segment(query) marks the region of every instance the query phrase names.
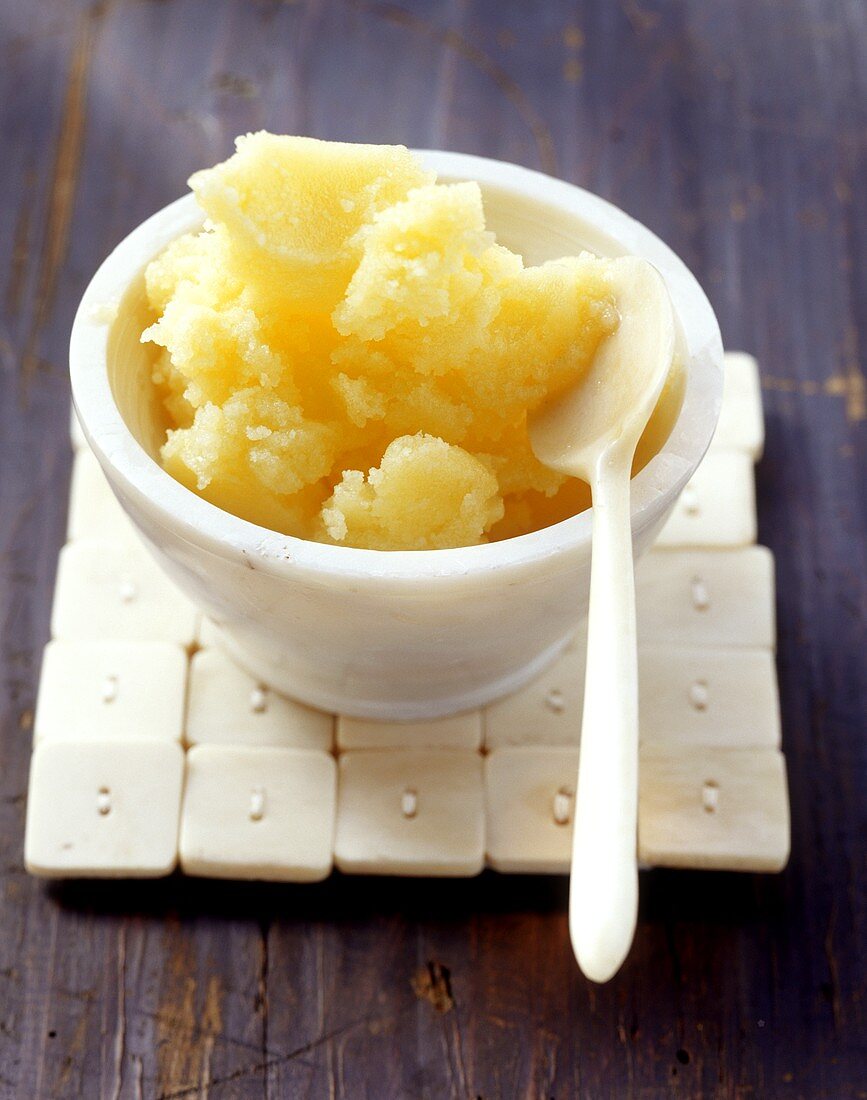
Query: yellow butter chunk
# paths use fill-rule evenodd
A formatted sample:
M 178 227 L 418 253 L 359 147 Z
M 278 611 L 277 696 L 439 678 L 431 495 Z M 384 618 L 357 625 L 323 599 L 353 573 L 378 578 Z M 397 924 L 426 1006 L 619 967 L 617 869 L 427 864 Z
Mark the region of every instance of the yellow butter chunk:
M 296 293 L 311 294 L 327 293 L 350 275 L 359 250 L 358 233 L 378 212 L 406 196 L 409 189 L 434 179 L 405 148 L 321 141 L 304 137 L 287 137 L 261 132 L 240 137 L 236 143 L 237 153 L 225 163 L 193 175 L 189 183 L 203 211 L 216 224 L 225 224 L 238 245 L 251 251 L 254 264 L 258 258 L 283 265 Z
M 618 322 L 605 261 L 586 253 L 532 267 L 497 243 L 485 224 L 481 191 L 475 182 L 439 184 L 404 147 L 352 145 L 259 133 L 238 139 L 236 155 L 190 181 L 206 219 L 203 229 L 174 241 L 146 270 L 146 288 L 154 319 L 141 338 L 156 345 L 153 376 L 170 426 L 161 457 L 171 475 L 219 507 L 263 526 L 299 537 L 371 549 L 431 549 L 467 545 L 522 534 L 570 516 L 589 504 L 586 486 L 543 467 L 532 454 L 527 433 L 527 413 L 578 378 Z
M 395 439 L 387 448 L 379 468 L 371 469 L 366 479 L 360 471 L 347 471 L 322 510 L 327 533 L 333 540 L 364 548 L 431 549 L 475 543 L 503 514 L 504 508 L 496 477 L 483 463 L 466 451 L 435 437 L 420 434 Z

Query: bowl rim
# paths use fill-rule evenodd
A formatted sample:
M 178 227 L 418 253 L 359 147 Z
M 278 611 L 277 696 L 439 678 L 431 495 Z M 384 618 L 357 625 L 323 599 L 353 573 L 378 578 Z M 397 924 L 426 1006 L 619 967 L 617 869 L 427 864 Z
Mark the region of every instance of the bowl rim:
M 148 262 L 181 233 L 190 230 L 203 217 L 191 192 L 148 217 L 118 244 L 99 267 L 85 291 L 73 322 L 70 343 L 70 373 L 74 406 L 84 434 L 113 486 L 186 542 L 278 575 L 299 570 L 334 576 L 393 580 L 464 576 L 523 567 L 590 543 L 592 508 L 540 530 L 487 544 L 438 550 L 373 550 L 319 543 L 272 531 L 220 509 L 178 482 L 149 455 L 127 427 L 112 393 L 108 368 L 109 335 L 123 295 Z M 682 260 L 649 229 L 609 202 L 577 186 L 525 167 L 484 157 L 436 150 L 414 150 L 439 178 L 477 180 L 481 185 L 555 208 L 583 220 L 622 251 L 640 255 L 653 262 L 667 281 L 687 348 L 687 377 L 681 409 L 666 443 L 632 481 L 631 512 L 633 527 L 644 525 L 663 513 L 694 471 L 706 451 L 716 426 L 722 395 L 722 343 L 716 317 L 703 289 Z

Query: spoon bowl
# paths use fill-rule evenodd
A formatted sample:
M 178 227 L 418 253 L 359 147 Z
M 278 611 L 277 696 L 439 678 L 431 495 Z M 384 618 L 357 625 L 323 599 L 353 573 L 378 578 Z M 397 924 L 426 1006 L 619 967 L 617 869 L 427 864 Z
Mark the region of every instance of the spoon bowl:
M 548 467 L 591 483 L 592 469 L 601 452 L 611 446 L 630 450 L 630 458 L 661 394 L 674 354 L 675 326 L 671 300 L 661 274 L 647 261 L 630 255 L 610 261 L 609 275 L 619 316 L 619 326 L 601 346 L 589 368 L 579 382 L 542 405 L 530 418 L 529 433 L 535 456 Z

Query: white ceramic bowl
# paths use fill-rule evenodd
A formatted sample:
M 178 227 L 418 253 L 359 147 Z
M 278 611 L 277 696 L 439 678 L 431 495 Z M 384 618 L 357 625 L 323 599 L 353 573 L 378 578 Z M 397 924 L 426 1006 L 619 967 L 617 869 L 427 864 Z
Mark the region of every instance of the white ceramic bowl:
M 102 264 L 85 293 L 73 326 L 70 353 L 73 398 L 85 434 L 123 507 L 166 572 L 219 625 L 226 648 L 241 665 L 273 687 L 317 707 L 353 715 L 397 719 L 432 717 L 480 705 L 521 686 L 557 655 L 587 611 L 592 516 L 588 511 L 546 529 L 488 545 L 433 551 L 373 551 L 320 544 L 278 534 L 224 512 L 189 491 L 163 471 L 156 459 L 164 425 L 150 382 L 151 352 L 138 341 L 146 320 L 142 269 L 174 237 L 199 225 L 202 217 L 190 194 L 155 214 L 127 237 Z M 632 524 L 637 555 L 650 545 L 707 448 L 716 424 L 722 395 L 722 346 L 716 318 L 696 279 L 665 244 L 619 209 L 577 187 L 520 167 L 474 156 L 432 151 L 419 154 L 442 180 L 475 179 L 483 186 L 488 223 L 502 241 L 533 263 L 588 248 L 601 255 L 636 254 L 654 263 L 667 281 L 684 336 L 688 370 L 683 404 L 673 431 L 661 451 L 632 481 Z

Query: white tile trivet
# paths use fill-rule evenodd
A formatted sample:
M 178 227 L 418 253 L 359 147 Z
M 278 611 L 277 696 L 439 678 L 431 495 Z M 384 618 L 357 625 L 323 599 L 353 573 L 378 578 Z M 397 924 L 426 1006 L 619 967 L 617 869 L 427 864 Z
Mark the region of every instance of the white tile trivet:
M 575 787 L 578 763 L 578 748 L 533 746 L 497 749 L 487 756 L 485 763 L 485 789 L 488 833 L 487 842 L 489 865 L 496 870 L 513 873 L 562 873 L 569 870 Z
M 718 426 L 711 445 L 713 449 L 724 449 L 742 451 L 756 462 L 761 456 L 764 445 L 764 421 L 762 409 L 760 376 L 757 362 L 752 356 L 741 352 L 730 352 L 725 355 L 724 396 Z
M 727 747 L 736 748 L 778 748 L 780 744 L 780 708 L 774 658 L 770 650 L 748 649 L 691 648 L 680 646 L 642 647 L 639 651 L 639 676 L 641 741 L 646 745 Z
M 681 746 L 641 754 L 639 778 L 638 858 L 649 865 L 747 871 L 778 871 L 788 859 L 790 830 L 785 760 L 777 749 L 688 748 Z
M 149 739 L 180 741 L 183 733 L 185 696 L 187 681 L 187 653 L 179 646 L 168 642 L 96 641 L 73 641 L 55 640 L 47 646 L 44 653 L 34 726 L 36 740 Z
M 653 549 L 636 563 L 636 595 L 639 644 L 676 644 L 686 646 L 773 648 L 775 643 L 774 563 L 770 551 L 760 545 L 736 549 Z
M 190 745 L 211 744 L 242 746 L 263 746 L 330 751 L 332 747 L 334 720 L 332 716 L 275 693 L 249 675 L 218 650 L 206 649 L 195 654 L 191 661 L 186 726 L 186 740 Z
M 203 744 L 189 749 L 180 834 L 180 864 L 188 874 L 212 877 L 312 882 L 325 878 L 331 872 L 334 837 L 336 770 L 334 758 L 327 753 L 283 748 L 239 748 Z
M 578 742 L 581 709 L 583 704 L 583 680 L 585 660 L 584 630 L 581 635 L 555 662 L 527 687 L 488 706 L 485 710 L 485 745 L 488 750 L 507 745 L 574 745 Z
M 60 553 L 52 617 L 52 633 L 54 637 L 73 641 L 114 639 L 171 641 L 185 646 L 192 643 L 197 633 L 198 613 L 191 603 L 178 591 L 142 546 L 88 539 L 66 544 Z
M 485 861 L 485 820 L 481 756 L 477 752 L 446 750 L 419 750 L 406 748 L 398 751 L 346 752 L 339 758 L 339 785 L 335 863 L 344 872 L 421 876 L 472 876 L 481 871 Z
M 25 838 L 25 865 L 31 873 L 58 877 L 157 877 L 169 874 L 176 866 L 181 795 L 185 759 L 180 745 L 166 741 L 111 742 L 42 741 L 35 749 L 31 765 Z
M 196 646 L 203 648 L 220 648 L 220 635 L 219 628 L 209 616 L 202 614 L 199 619 L 196 640 Z
M 136 541 L 135 533 L 121 506 L 110 489 L 108 482 L 94 454 L 86 447 L 75 452 L 71 480 L 67 536 L 70 541 L 86 538 L 95 538 L 121 542 Z
M 478 709 L 437 719 L 389 723 L 373 720 L 342 716 L 337 717 L 337 747 L 339 751 L 358 749 L 399 749 L 408 745 L 423 749 L 466 749 L 478 751 L 482 745 L 482 713 Z
M 131 532 L 76 424 L 70 538 L 60 560 L 52 626 L 55 640 L 47 646 L 37 708 L 26 839 L 26 865 L 35 872 L 55 876 L 168 874 L 179 856 L 183 870 L 201 876 L 309 881 L 326 876 L 334 861 L 344 872 L 419 875 L 472 875 L 486 865 L 505 872 L 567 871 L 583 688 L 584 632 L 531 685 L 483 710 L 428 722 L 384 723 L 330 716 L 276 695 L 235 666 L 221 651 L 219 630 L 176 591 Z M 653 550 L 639 562 L 637 577 L 641 719 L 639 857 L 650 865 L 770 871 L 783 866 L 789 843 L 788 805 L 773 650 L 775 640 L 773 559 L 756 538 L 752 460 L 761 453 L 764 436 L 758 370 L 751 356 L 726 356 L 726 389 L 720 425 L 709 453 Z
M 732 547 L 745 546 L 755 542 L 757 526 L 753 463 L 747 453 L 720 451 L 709 453 L 685 488 L 671 516 L 657 539 L 656 546 Z
M 75 411 L 74 407 L 70 407 L 70 442 L 74 452 L 88 448 L 88 444 Z

